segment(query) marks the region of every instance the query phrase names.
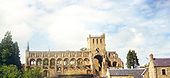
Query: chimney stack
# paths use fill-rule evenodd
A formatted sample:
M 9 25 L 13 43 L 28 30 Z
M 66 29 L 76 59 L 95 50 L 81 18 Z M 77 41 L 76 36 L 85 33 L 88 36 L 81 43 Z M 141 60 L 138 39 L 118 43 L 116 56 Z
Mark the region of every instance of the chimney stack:
M 151 61 L 152 59 L 153 61 L 153 54 L 151 54 L 149 56 Z

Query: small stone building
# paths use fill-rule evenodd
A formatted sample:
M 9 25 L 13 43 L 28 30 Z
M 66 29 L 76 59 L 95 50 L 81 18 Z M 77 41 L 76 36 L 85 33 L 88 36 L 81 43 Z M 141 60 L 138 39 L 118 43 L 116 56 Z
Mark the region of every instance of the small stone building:
M 40 67 L 42 71 L 42 76 L 45 77 L 60 77 L 70 75 L 77 75 L 75 76 L 82 75 L 93 75 L 101 77 L 103 77 L 106 75 L 106 71 L 108 67 L 120 68 L 124 68 L 123 62 L 121 60 L 118 56 L 118 54 L 114 51 L 106 51 L 105 45 L 106 47 L 105 40 L 105 34 L 103 34 L 99 36 L 95 36 L 89 35 L 89 37 L 87 39 L 87 50 L 83 51 L 30 51 L 29 48 L 29 44 L 26 51 L 26 68 Z
M 144 77 L 145 78 L 170 78 L 170 58 L 154 58 L 152 53 L 151 55 L 150 53 L 150 60 L 148 65 L 149 65 L 147 69 L 146 67 L 146 71 L 143 73 Z

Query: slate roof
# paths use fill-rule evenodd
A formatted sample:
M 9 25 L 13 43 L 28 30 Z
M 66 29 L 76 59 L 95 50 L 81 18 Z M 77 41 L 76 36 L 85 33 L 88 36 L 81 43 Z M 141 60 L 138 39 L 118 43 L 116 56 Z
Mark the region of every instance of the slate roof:
M 147 71 L 148 73 L 149 68 L 147 67 L 146 67 L 142 74 L 143 76 Z
M 164 66 L 162 67 L 166 66 L 164 67 L 169 66 L 170 66 L 170 58 L 154 58 L 154 65 L 158 67 L 161 66 L 159 67 Z
M 109 70 L 110 76 L 124 76 L 133 75 L 134 77 L 135 78 L 143 78 L 142 72 L 143 73 L 145 69 L 111 69 Z

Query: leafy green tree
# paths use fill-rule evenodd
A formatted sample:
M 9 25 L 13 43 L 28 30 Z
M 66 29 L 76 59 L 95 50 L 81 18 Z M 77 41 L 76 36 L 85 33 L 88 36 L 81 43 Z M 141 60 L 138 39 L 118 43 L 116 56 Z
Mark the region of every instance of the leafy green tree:
M 131 68 L 132 65 L 133 67 L 133 55 L 131 51 L 130 49 L 127 55 L 127 64 L 126 62 L 127 68 Z
M 21 68 L 21 63 L 19 55 L 21 55 L 19 53 L 20 51 L 19 50 L 18 43 L 16 41 L 13 45 L 13 51 L 11 57 L 9 59 L 10 63 L 16 65 L 20 70 Z
M 6 66 L 8 65 L 2 65 L 4 66 L 0 66 L 0 77 L 3 78 L 22 78 L 21 72 L 19 71 L 15 65 L 10 65 Z
M 12 54 L 12 46 L 13 48 L 12 36 L 10 32 L 8 32 L 4 35 L 6 36 L 2 39 L 1 43 L 1 47 L 0 45 L 1 49 L 0 51 L 1 55 L 0 57 L 2 65 L 9 65 L 9 59 Z
M 40 68 L 30 68 L 32 69 L 28 68 L 24 70 L 26 71 L 23 72 L 23 78 L 42 78 L 40 71 Z
M 19 54 L 19 50 L 18 43 L 17 42 L 13 43 L 12 38 L 11 32 L 7 31 L 4 38 L 2 40 L 0 44 L 0 58 L 1 62 L 0 60 L 0 65 L 8 65 L 12 64 L 18 66 L 16 67 L 21 68 L 21 64 Z
M 127 58 L 127 64 L 126 62 L 127 68 L 131 68 L 129 69 L 134 68 L 135 68 L 140 65 L 138 61 L 138 59 L 136 54 L 134 50 L 131 51 L 130 49 L 129 51 L 126 58 Z
M 17 44 L 17 42 L 13 42 L 12 39 L 11 31 L 10 33 L 9 31 L 7 32 L 6 33 L 0 44 L 0 78 L 41 78 L 41 76 L 40 69 L 38 68 L 28 69 L 21 71 L 21 63 L 19 55 L 20 50 L 19 52 L 18 42 Z
M 2 53 L 1 49 L 2 51 L 1 46 L 1 42 L 0 45 L 0 65 L 2 65 L 2 56 L 1 58 L 2 54 Z
M 40 71 L 40 68 L 38 68 L 26 69 L 26 70 L 22 72 L 18 69 L 16 65 L 1 65 L 0 68 L 0 78 L 42 78 Z
M 135 68 L 140 65 L 139 62 L 139 58 L 138 60 L 137 55 L 135 51 L 136 50 L 132 50 L 133 58 L 134 62 L 134 66 L 133 67 Z

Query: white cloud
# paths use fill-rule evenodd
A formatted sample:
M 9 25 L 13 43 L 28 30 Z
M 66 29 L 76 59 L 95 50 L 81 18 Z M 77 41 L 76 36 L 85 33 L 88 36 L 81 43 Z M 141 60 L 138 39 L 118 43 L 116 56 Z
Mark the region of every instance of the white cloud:
M 19 45 L 21 52 L 20 51 L 21 57 L 21 61 L 23 62 L 25 58 L 24 59 L 24 55 L 25 55 L 23 51 L 26 49 L 22 49 L 27 45 L 25 45 L 27 41 L 31 38 L 32 33 L 32 29 L 27 22 L 29 21 L 34 14 L 34 12 L 30 10 L 26 3 L 22 0 L 0 0 L 0 17 L 1 15 L 0 22 L 0 29 L 1 29 L 0 34 L 0 36 L 1 34 L 0 39 L 2 39 L 5 33 L 5 32 L 10 31 L 12 32 L 13 37 L 13 41 L 17 41 L 19 44 Z
M 54 44 L 57 50 L 79 50 L 79 48 L 86 46 L 86 39 L 89 34 L 100 34 L 106 31 L 107 49 L 110 50 L 116 50 L 121 57 L 125 62 L 125 56 L 129 49 L 134 49 L 138 51 L 139 58 L 143 58 L 146 56 L 140 56 L 150 53 L 150 51 L 169 51 L 170 46 L 168 42 L 168 36 L 163 36 L 167 33 L 169 33 L 169 11 L 167 7 L 169 7 L 168 2 L 165 5 L 157 3 L 154 4 L 155 8 L 151 7 L 150 8 L 151 4 L 145 2 L 145 0 L 133 0 L 133 2 L 130 0 L 123 1 L 117 0 L 111 1 L 113 0 L 86 0 L 82 1 L 74 0 L 35 0 L 15 0 L 11 1 L 7 0 L 0 0 L 0 29 L 3 31 L 0 31 L 0 35 L 4 35 L 7 30 L 11 30 L 15 41 L 19 41 L 20 48 L 22 53 L 25 49 L 26 43 L 30 38 L 34 39 L 33 34 L 44 32 L 43 33 L 47 34 L 47 38 L 53 43 L 46 43 L 49 44 Z M 25 54 L 21 54 L 23 59 Z M 32 43 L 33 46 L 37 43 Z M 163 52 L 159 54 L 163 54 Z

